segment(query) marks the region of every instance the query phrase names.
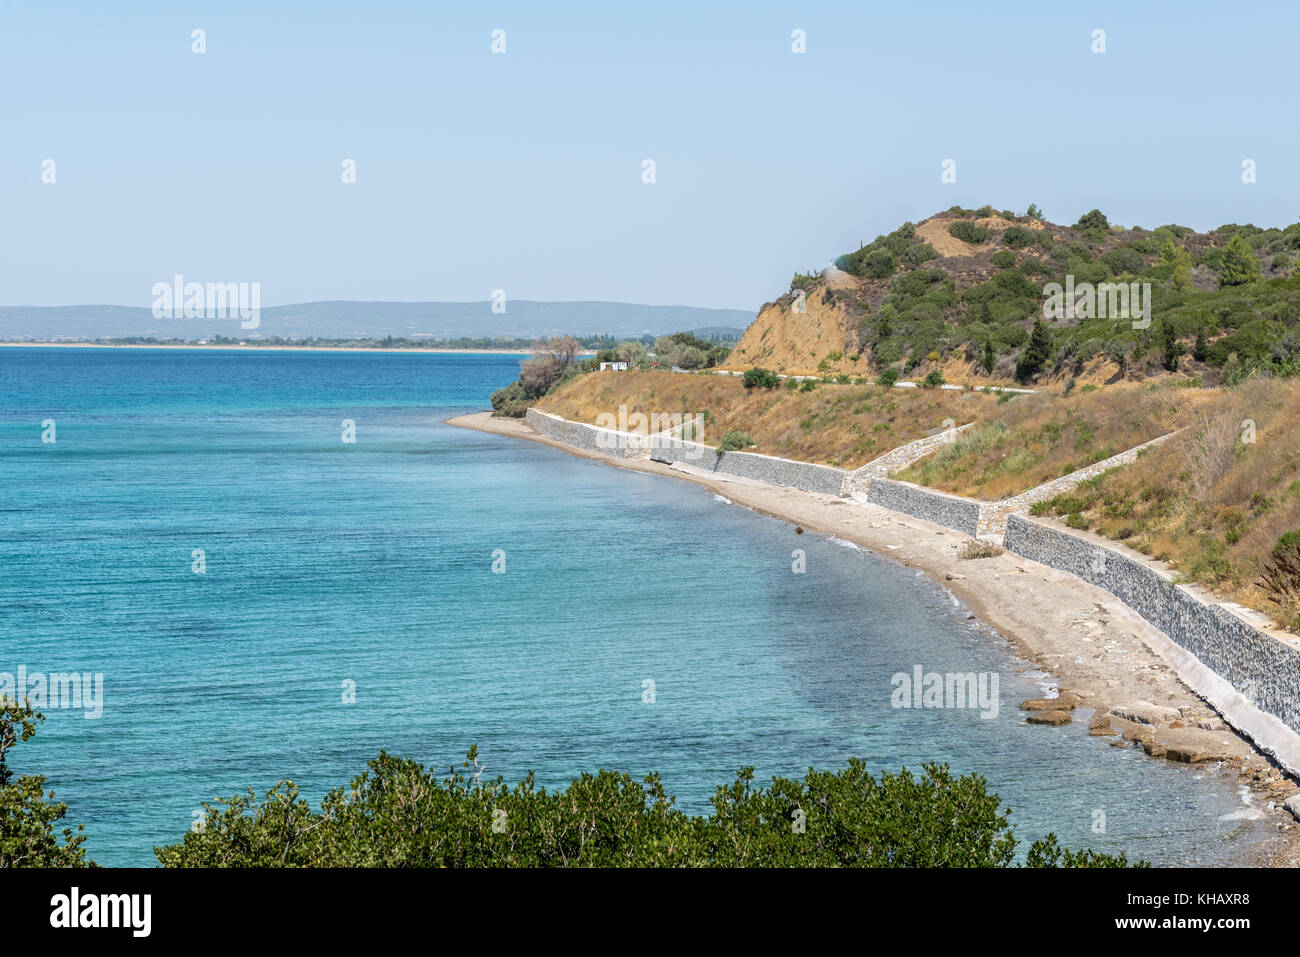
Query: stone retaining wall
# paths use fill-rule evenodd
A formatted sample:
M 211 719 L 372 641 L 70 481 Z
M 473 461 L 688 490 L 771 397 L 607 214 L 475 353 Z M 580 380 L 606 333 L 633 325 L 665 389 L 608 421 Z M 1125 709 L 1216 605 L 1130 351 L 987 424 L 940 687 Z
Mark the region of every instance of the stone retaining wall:
M 1202 597 L 1193 586 L 1176 585 L 1165 571 L 1128 554 L 1054 526 L 1016 514 L 1008 518 L 1004 544 L 1007 550 L 1072 575 L 1108 591 L 1230 685 L 1261 712 L 1280 721 L 1293 732 L 1300 733 L 1300 643 L 1265 631 L 1246 618 L 1249 611 Z M 1259 739 L 1249 726 L 1244 731 Z
M 606 454 L 618 458 L 631 458 L 643 456 L 645 451 L 641 444 L 650 438 L 571 421 L 530 407 L 526 413 L 526 422 L 539 433 L 579 449 Z
M 959 433 L 972 427 L 976 423 L 969 423 L 947 429 L 892 449 L 849 474 L 845 493 L 866 502 L 872 481 L 877 478 L 885 478 L 892 472 L 903 469 L 944 445 L 953 443 Z
M 873 478 L 865 500 L 872 504 L 936 523 L 951 529 L 975 536 L 977 532 L 980 515 L 980 504 L 972 500 L 935 491 L 902 481 L 880 478 Z
M 724 473 L 810 492 L 838 496 L 842 494 L 847 472 L 835 467 L 801 462 L 754 453 L 736 451 L 723 453 L 719 456 L 714 448 L 693 442 L 679 441 L 672 443 L 663 443 L 649 449 L 649 456 L 652 460 L 669 464 L 684 463 L 706 470 Z
M 842 469 L 747 452 L 727 452 L 720 456 L 713 447 L 672 437 L 665 433 L 650 436 L 611 430 L 576 422 L 530 408 L 525 415 L 527 423 L 541 434 L 576 448 L 622 458 L 648 458 L 668 464 L 683 463 L 699 468 L 817 493 L 840 496 L 848 472 Z

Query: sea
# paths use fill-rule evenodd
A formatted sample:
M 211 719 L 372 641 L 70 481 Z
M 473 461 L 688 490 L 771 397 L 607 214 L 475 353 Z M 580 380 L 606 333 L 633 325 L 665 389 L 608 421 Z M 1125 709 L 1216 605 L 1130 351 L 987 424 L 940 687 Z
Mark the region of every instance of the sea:
M 36 736 L 8 754 L 16 774 L 40 774 L 86 832 L 89 857 L 106 866 L 155 866 L 154 847 L 181 840 L 207 802 L 292 780 L 312 802 L 358 775 L 382 749 L 447 771 L 475 744 L 487 774 L 559 788 L 584 771 L 657 772 L 681 809 L 706 815 L 713 793 L 750 765 L 759 780 L 843 767 L 855 755 L 880 772 L 936 762 L 983 776 L 1000 797 L 1023 846 L 1051 831 L 1064 842 L 1174 866 L 1242 863 L 1265 836 L 1249 794 L 1211 768 L 1178 766 L 1088 735 L 1086 721 L 1053 728 L 1026 725 L 1017 705 L 1055 685 L 937 583 L 881 556 L 740 507 L 698 485 L 606 466 L 547 446 L 446 425 L 447 417 L 487 408 L 490 393 L 516 378 L 520 356 L 195 349 L 0 347 L 0 676 L 78 674 L 97 692 L 49 708 Z M 910 677 L 973 673 L 998 693 L 982 707 L 901 707 L 899 675 Z

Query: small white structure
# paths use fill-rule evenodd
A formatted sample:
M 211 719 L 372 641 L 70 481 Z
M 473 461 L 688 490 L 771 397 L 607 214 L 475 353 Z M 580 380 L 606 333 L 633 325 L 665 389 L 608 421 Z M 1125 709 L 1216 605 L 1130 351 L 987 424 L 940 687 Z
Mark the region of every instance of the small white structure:
M 626 361 L 616 361 L 608 362 L 604 361 L 600 363 L 600 371 L 610 370 L 617 371 L 629 371 L 629 363 Z

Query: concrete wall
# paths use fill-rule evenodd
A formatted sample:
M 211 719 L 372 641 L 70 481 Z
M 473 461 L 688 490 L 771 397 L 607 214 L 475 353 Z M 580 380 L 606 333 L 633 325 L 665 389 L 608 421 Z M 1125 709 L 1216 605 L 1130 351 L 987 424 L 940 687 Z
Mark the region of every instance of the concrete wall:
M 977 532 L 980 515 L 980 504 L 972 500 L 931 490 L 906 482 L 875 477 L 871 482 L 866 498 L 869 503 L 939 524 L 951 529 L 963 532 L 974 537 Z
M 1300 647 L 1287 637 L 1270 634 L 1248 621 L 1245 611 L 1200 596 L 1193 587 L 1175 584 L 1163 571 L 1118 550 L 1048 524 L 1014 514 L 1008 518 L 1004 545 L 1009 551 L 1073 575 L 1110 592 L 1229 684 L 1260 711 L 1277 719 L 1293 732 L 1300 732 Z M 1242 728 L 1256 737 L 1251 728 Z

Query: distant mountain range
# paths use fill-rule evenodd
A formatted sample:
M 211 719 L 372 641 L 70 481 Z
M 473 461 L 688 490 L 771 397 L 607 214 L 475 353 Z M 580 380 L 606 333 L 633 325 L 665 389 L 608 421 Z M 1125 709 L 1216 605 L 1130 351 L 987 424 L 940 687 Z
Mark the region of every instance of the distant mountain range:
M 534 338 L 560 334 L 608 334 L 621 338 L 705 330 L 722 339 L 737 339 L 754 316 L 748 311 L 677 306 L 656 306 L 600 301 L 552 302 L 509 300 L 505 312 L 492 312 L 492 302 L 386 302 L 326 301 L 262 308 L 259 327 L 245 331 L 238 320 L 156 319 L 150 308 L 104 305 L 42 307 L 0 306 L 0 340 L 86 339 L 132 337 L 177 338 L 187 340 L 208 339 L 218 335 L 252 339 L 261 337 L 310 338 L 396 337 L 442 339 L 476 337 Z

